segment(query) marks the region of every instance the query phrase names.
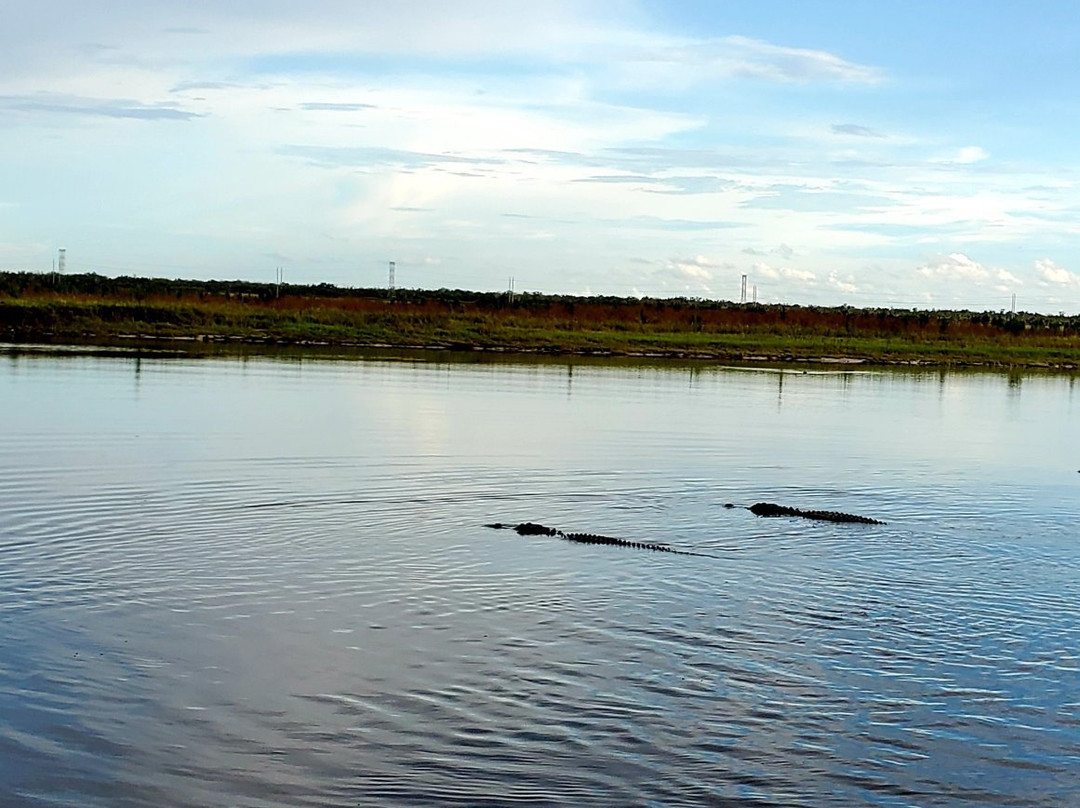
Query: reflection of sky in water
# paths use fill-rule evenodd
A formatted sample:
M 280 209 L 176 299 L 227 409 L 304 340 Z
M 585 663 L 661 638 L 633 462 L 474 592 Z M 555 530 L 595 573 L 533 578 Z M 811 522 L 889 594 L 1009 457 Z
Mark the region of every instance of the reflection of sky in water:
M 5 429 L 0 436 L 0 615 L 13 620 L 0 664 L 0 779 L 55 797 L 57 769 L 86 804 L 230 804 L 239 793 L 258 804 L 431 804 L 434 791 L 476 803 L 492 793 L 575 807 L 602 793 L 610 804 L 686 804 L 771 796 L 774 805 L 838 794 L 837 804 L 1015 804 L 1038 784 L 1055 804 L 1076 793 L 1065 777 L 1077 665 L 1076 474 L 1073 382 L 1067 377 L 865 372 L 813 373 L 588 363 L 438 364 L 218 359 L 195 361 L 21 358 L 0 363 Z M 483 522 L 526 519 L 704 551 L 713 559 L 580 545 L 482 528 Z M 881 527 L 759 519 L 720 504 L 759 498 L 885 516 Z
M 847 473 L 856 484 L 859 475 L 914 474 L 954 481 L 958 475 L 1052 477 L 1080 467 L 1070 448 L 1080 444 L 1073 408 L 1073 382 L 1067 377 L 884 372 L 784 373 L 711 368 L 603 367 L 592 365 L 408 365 L 378 362 L 153 361 L 9 359 L 0 378 L 9 430 L 46 441 L 45 459 L 88 467 L 98 460 L 165 463 L 229 458 L 332 457 L 363 459 L 456 457 L 467 463 L 498 464 L 514 458 L 532 458 L 537 465 L 605 469 L 645 463 L 702 474 L 736 468 L 787 467 L 824 478 Z M 111 438 L 90 448 L 83 437 L 88 431 Z M 153 442 L 156 456 L 147 457 L 143 446 Z M 831 455 L 846 458 L 840 469 L 830 461 Z

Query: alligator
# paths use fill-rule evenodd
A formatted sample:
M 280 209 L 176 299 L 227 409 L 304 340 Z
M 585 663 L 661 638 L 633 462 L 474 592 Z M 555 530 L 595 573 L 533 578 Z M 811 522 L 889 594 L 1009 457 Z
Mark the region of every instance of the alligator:
M 813 520 L 843 523 L 886 524 L 882 521 L 864 516 L 833 511 L 811 510 L 805 510 L 771 503 L 759 502 L 747 508 L 754 514 L 761 517 L 799 517 Z M 735 504 L 727 503 L 725 508 L 735 508 Z
M 532 536 L 541 535 L 561 538 L 575 543 L 618 546 L 684 555 L 715 558 L 707 554 L 675 549 L 661 544 L 638 542 L 617 538 L 587 533 L 568 533 L 558 529 L 530 522 L 516 524 L 498 523 L 485 524 L 485 527 L 496 529 L 511 529 L 523 536 Z M 746 508 L 759 517 L 797 517 L 814 520 L 841 523 L 855 523 L 881 525 L 886 523 L 869 517 L 834 511 L 806 510 L 769 503 L 760 502 Z M 724 507 L 729 509 L 738 507 L 728 502 Z
M 484 526 L 496 529 L 511 529 L 523 536 L 543 535 L 561 538 L 576 543 L 618 546 L 684 555 L 704 557 L 713 557 L 706 554 L 672 548 L 661 544 L 638 542 L 617 538 L 587 533 L 567 533 L 561 530 L 530 522 L 516 524 L 492 523 Z

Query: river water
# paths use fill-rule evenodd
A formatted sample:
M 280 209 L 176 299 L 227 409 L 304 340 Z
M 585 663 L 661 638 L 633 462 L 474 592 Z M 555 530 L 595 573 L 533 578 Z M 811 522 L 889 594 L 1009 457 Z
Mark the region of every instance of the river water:
M 386 354 L 351 360 L 38 355 L 9 347 L 0 357 L 0 804 L 7 806 L 698 806 L 1076 806 L 1080 800 L 1080 394 L 1070 376 L 740 369 L 703 365 L 423 360 Z M 527 521 L 693 551 L 708 557 L 589 545 L 483 527 Z M 885 526 L 758 518 L 738 506 L 763 501 L 876 516 Z

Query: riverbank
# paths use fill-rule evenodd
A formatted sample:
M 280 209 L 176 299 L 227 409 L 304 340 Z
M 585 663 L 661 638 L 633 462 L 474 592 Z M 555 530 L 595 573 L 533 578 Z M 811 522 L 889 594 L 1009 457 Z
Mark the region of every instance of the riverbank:
M 1080 318 L 1003 312 L 929 311 L 778 306 L 681 299 L 633 299 L 475 293 L 452 290 L 353 290 L 327 286 L 305 287 L 233 282 L 205 282 L 0 273 L 0 340 L 11 342 L 152 345 L 169 343 L 367 347 L 695 359 L 740 362 L 806 362 L 891 365 L 1026 367 L 1073 371 L 1080 368 Z

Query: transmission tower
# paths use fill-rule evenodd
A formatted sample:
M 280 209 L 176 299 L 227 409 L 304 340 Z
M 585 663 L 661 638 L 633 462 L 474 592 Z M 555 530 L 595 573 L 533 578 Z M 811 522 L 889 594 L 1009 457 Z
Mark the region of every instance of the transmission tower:
M 741 296 L 740 303 L 744 305 L 747 301 L 747 275 L 743 274 L 741 277 Z
M 391 292 L 395 290 L 396 261 L 391 261 L 389 263 L 388 284 L 388 288 Z
M 60 248 L 58 252 L 58 274 L 64 274 L 66 267 L 66 248 Z

